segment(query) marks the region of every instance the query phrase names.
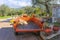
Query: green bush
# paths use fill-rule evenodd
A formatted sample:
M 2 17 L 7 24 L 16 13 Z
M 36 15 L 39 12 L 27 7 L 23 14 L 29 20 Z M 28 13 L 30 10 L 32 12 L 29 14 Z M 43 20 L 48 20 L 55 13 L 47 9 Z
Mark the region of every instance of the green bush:
M 54 26 L 60 26 L 60 23 L 58 22 L 54 22 Z

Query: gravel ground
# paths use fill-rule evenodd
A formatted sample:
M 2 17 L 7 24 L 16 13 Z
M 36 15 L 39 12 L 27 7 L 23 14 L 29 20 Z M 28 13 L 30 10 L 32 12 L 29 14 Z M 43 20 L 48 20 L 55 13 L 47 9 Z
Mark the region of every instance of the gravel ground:
M 54 38 L 48 39 L 51 40 L 60 40 L 60 35 L 55 36 Z

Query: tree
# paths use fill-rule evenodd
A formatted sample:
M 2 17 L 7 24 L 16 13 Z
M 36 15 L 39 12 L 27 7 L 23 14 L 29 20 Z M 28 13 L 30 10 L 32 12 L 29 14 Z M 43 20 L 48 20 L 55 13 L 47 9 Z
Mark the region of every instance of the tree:
M 44 5 L 46 8 L 46 12 L 49 13 L 50 13 L 49 7 L 50 3 L 48 3 L 52 0 L 32 0 L 33 7 L 37 6 L 36 5 L 40 6 L 40 4 Z
M 27 6 L 24 8 L 25 12 L 25 13 L 29 14 L 33 13 L 33 10 L 34 8 Z
M 0 16 L 7 16 L 10 10 L 9 7 L 3 4 L 3 5 L 0 6 L 0 13 L 1 15 Z
M 5 5 L 1 5 L 0 8 L 0 12 L 1 16 L 4 16 L 4 12 L 6 11 L 4 11 L 6 7 Z

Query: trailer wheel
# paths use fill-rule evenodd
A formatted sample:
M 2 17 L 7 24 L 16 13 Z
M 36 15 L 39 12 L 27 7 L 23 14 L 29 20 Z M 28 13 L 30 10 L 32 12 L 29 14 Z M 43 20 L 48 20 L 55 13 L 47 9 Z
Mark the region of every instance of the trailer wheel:
M 40 32 L 37 32 L 32 34 L 35 34 L 33 35 L 40 36 Z
M 15 35 L 18 35 L 18 32 L 14 32 Z
M 40 36 L 40 32 L 37 32 L 37 35 Z

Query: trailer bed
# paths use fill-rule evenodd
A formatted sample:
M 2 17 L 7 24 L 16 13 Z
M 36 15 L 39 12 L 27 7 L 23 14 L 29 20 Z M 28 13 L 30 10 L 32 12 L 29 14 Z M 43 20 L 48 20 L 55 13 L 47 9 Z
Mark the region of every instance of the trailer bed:
M 19 24 L 17 28 L 17 29 L 26 30 L 38 29 L 40 29 L 38 25 L 37 25 L 33 22 L 28 22 L 28 25 L 23 25 Z

